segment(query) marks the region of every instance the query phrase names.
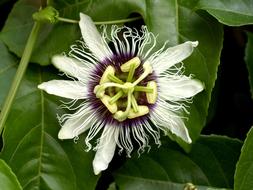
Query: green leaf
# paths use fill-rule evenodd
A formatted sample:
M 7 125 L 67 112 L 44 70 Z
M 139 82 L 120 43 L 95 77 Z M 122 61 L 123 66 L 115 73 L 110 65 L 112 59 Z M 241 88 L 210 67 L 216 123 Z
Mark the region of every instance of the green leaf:
M 217 0 L 213 1 L 207 0 L 199 0 L 198 5 L 197 3 L 196 9 L 203 9 L 205 10 L 213 16 L 220 22 L 226 25 L 233 26 L 240 26 L 244 25 L 253 24 L 253 0 L 245 0 L 241 1 L 235 0 Z
M 246 46 L 245 55 L 245 60 L 247 67 L 249 75 L 249 80 L 251 92 L 251 96 L 253 100 L 253 53 L 252 55 L 253 49 L 253 34 L 251 33 L 247 33 L 248 41 Z
M 2 106 L 2 105 L 5 98 L 8 92 L 11 82 L 16 71 L 17 59 L 17 58 L 9 53 L 8 50 L 1 40 L 0 43 L 0 57 L 1 55 L 0 64 L 0 88 L 1 86 L 0 95 L 0 111 Z
M 203 13 L 195 13 L 190 7 L 188 1 L 180 1 L 178 6 L 176 6 L 178 14 L 178 31 L 175 35 L 179 36 L 179 41 L 181 42 L 189 40 L 199 40 L 199 45 L 191 56 L 184 61 L 186 70 L 185 74 L 192 74 L 198 79 L 205 83 L 205 90 L 194 98 L 192 103 L 189 109 L 190 115 L 187 115 L 188 119 L 186 122 L 186 126 L 189 128 L 190 135 L 194 142 L 198 137 L 202 129 L 205 125 L 209 104 L 211 97 L 212 90 L 214 86 L 217 75 L 218 66 L 220 61 L 220 55 L 222 47 L 223 35 L 222 26 L 213 19 L 207 15 Z M 180 144 L 184 146 L 184 148 L 189 148 L 183 142 L 179 141 Z M 162 16 L 160 14 L 160 19 Z
M 8 190 L 20 190 L 22 189 L 15 175 L 11 170 L 11 168 L 4 162 L 5 161 L 0 159 L 0 179 L 1 189 Z
M 212 89 L 214 86 L 222 45 L 223 36 L 222 27 L 217 21 L 207 14 L 201 12 L 196 13 L 193 9 L 194 1 L 190 2 L 189 1 L 159 0 L 154 1 L 144 0 L 137 1 L 133 0 L 122 0 L 118 3 L 112 0 L 96 1 L 90 1 L 84 0 L 77 2 L 73 0 L 51 0 L 51 4 L 60 11 L 60 16 L 74 19 L 78 19 L 80 11 L 86 13 L 92 17 L 94 21 L 116 20 L 126 18 L 132 13 L 138 13 L 142 16 L 150 31 L 157 35 L 157 49 L 167 40 L 171 46 L 189 40 L 193 41 L 198 40 L 199 44 L 192 56 L 185 61 L 185 74 L 189 75 L 191 74 L 205 83 L 205 90 L 195 98 L 189 109 L 191 114 L 186 116 L 190 119 L 186 121 L 193 141 L 197 139 L 206 121 L 206 117 L 211 96 Z M 53 26 L 46 26 L 42 32 L 31 61 L 44 65 L 49 64 L 50 57 L 54 54 L 66 51 L 71 43 L 80 38 L 80 33 L 77 25 L 65 23 L 59 23 Z M 38 9 L 38 1 L 20 0 L 14 7 L 4 27 L 2 34 L 2 38 L 9 48 L 15 53 L 20 56 L 23 49 L 27 33 L 32 25 L 31 14 Z M 177 139 L 180 144 L 186 148 L 190 148 L 185 144 Z
M 43 68 L 34 64 L 28 69 L 24 78 L 9 116 L 6 123 L 3 135 L 3 140 L 4 146 L 0 157 L 6 161 L 16 174 L 24 190 L 37 189 L 72 190 L 94 189 L 98 178 L 93 174 L 92 165 L 93 154 L 84 152 L 84 139 L 83 135 L 78 142 L 74 144 L 73 140 L 67 140 L 63 142 L 57 139 L 57 134 L 60 126 L 56 118 L 56 113 L 62 114 L 58 108 L 60 101 L 54 99 L 55 97 L 46 94 L 38 89 L 37 85 L 44 81 L 58 77 L 50 73 L 58 71 L 49 68 Z M 12 58 L 4 63 L 7 68 L 12 67 Z M 2 80 L 6 81 L 9 77 L 6 75 Z M 0 51 L 0 54 L 7 52 Z M 4 87 L 0 86 L 1 90 Z
M 253 161 L 252 163 L 253 157 L 253 128 L 251 128 L 247 135 L 247 138 L 246 138 L 242 148 L 240 157 L 236 167 L 235 175 L 235 179 L 234 190 L 246 190 L 253 189 Z
M 193 146 L 191 152 L 188 154 L 182 153 L 179 148 L 170 144 L 166 144 L 159 148 L 152 148 L 150 152 L 142 155 L 138 159 L 138 155 L 135 155 L 124 164 L 119 170 L 114 173 L 115 181 L 119 188 L 120 189 L 134 190 L 141 189 L 149 190 L 158 189 L 164 189 L 182 190 L 187 183 L 191 183 L 199 189 L 231 188 L 233 185 L 233 175 L 235 168 L 235 166 L 239 156 L 241 146 L 241 142 L 237 140 L 225 137 L 213 136 L 202 136 Z

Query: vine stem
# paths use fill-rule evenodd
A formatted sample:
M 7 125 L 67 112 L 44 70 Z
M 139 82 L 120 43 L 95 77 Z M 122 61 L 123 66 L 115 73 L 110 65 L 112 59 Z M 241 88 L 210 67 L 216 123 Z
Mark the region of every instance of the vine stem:
M 137 17 L 136 17 L 124 19 L 117 20 L 107 21 L 93 22 L 96 24 L 94 25 L 110 24 L 118 24 L 122 23 L 135 21 L 140 19 L 143 17 L 139 16 Z M 64 22 L 75 24 L 80 23 L 78 22 L 80 21 L 71 19 L 60 17 L 58 17 L 58 20 Z
M 29 62 L 32 52 L 34 46 L 40 29 L 41 24 L 39 22 L 35 22 L 32 29 L 26 44 L 23 54 L 21 58 L 20 63 L 17 70 L 14 78 L 12 82 L 11 87 L 9 91 L 3 106 L 0 116 L 0 134 L 1 134 L 5 124 L 7 118 L 14 99 L 23 77 Z

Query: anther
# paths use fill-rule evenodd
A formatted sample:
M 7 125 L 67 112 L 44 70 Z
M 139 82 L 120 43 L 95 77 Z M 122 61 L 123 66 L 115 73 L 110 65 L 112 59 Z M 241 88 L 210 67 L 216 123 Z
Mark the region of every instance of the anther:
M 134 81 L 133 85 L 135 86 L 136 85 L 140 82 L 150 74 L 154 71 L 153 70 L 151 64 L 149 62 L 145 62 L 143 65 L 143 67 L 144 71 L 136 81 Z
M 153 71 L 151 64 L 149 62 L 145 62 L 143 65 L 144 72 L 148 72 L 146 73 L 151 74 Z
M 146 92 L 146 97 L 149 104 L 154 104 L 156 102 L 158 93 L 157 90 L 157 85 L 155 81 L 149 81 L 147 84 L 147 88 L 149 88 L 153 90 L 152 92 Z
M 117 111 L 113 116 L 113 118 L 121 122 L 122 121 L 126 120 L 128 115 L 129 114 L 125 114 L 125 112 L 124 112 L 120 110 L 121 111 Z
M 139 66 L 141 62 L 141 60 L 137 57 L 135 57 L 133 58 L 120 66 L 121 71 L 124 72 L 129 72 L 132 64 L 133 66 L 134 64 L 134 70 L 139 67 Z
M 97 98 L 102 98 L 103 97 L 105 92 L 104 88 L 100 85 L 96 85 L 93 91 Z
M 109 77 L 107 76 L 112 75 L 114 76 L 115 72 L 115 70 L 112 66 L 108 66 L 104 72 L 100 80 L 100 83 L 98 84 L 102 84 L 110 81 Z
M 130 109 L 128 116 L 129 119 L 131 119 L 145 115 L 149 113 L 149 108 L 146 106 L 141 105 L 139 106 L 138 107 L 138 112 L 136 112 L 132 109 Z

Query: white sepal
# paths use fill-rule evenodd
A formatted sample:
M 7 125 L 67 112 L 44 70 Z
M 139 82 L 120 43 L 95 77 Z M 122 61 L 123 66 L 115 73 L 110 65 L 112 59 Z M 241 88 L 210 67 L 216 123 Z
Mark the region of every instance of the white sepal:
M 160 73 L 158 74 L 162 73 L 168 69 L 172 66 L 182 61 L 191 55 L 193 51 L 194 47 L 195 47 L 198 45 L 198 41 L 193 42 L 189 41 L 188 41 L 184 43 L 167 49 L 163 52 L 154 57 L 155 56 L 151 56 L 147 61 L 149 61 L 152 65 L 156 72 Z
M 198 93 L 202 91 L 204 88 L 204 84 L 200 81 L 196 79 L 192 79 L 189 77 L 184 76 L 181 76 L 177 77 L 172 77 L 170 78 L 166 77 L 162 77 L 157 80 L 159 80 L 160 92 L 159 96 L 163 99 L 165 100 L 176 101 L 187 98 L 190 98 L 194 96 Z
M 63 123 L 64 121 L 64 123 L 58 134 L 58 138 L 61 139 L 72 139 L 76 137 L 90 128 L 97 119 L 96 116 L 93 111 L 86 106 L 82 106 L 79 110 L 72 114 L 66 114 L 61 117 L 59 117 L 60 122 Z
M 86 98 L 87 92 L 86 86 L 85 86 L 80 82 L 76 81 L 60 80 L 52 80 L 50 81 L 41 83 L 43 84 L 38 85 L 38 88 L 45 91 L 49 94 L 51 94 L 62 97 L 72 99 L 82 99 Z
M 114 126 L 110 126 L 106 125 L 104 129 L 102 135 L 101 135 L 99 143 L 97 147 L 97 151 L 95 157 L 93 161 L 93 167 L 95 175 L 97 175 L 102 171 L 106 170 L 114 155 L 115 149 L 116 149 L 116 145 L 119 135 L 119 128 Z
M 113 54 L 107 44 L 105 40 L 105 39 L 102 38 L 95 25 L 94 24 L 94 23 L 90 17 L 82 13 L 80 13 L 80 19 L 79 24 L 81 31 L 81 32 L 83 39 L 91 52 L 94 54 L 99 61 L 102 61 L 108 58 L 112 57 Z
M 158 101 L 154 110 L 151 114 L 150 120 L 159 128 L 165 132 L 165 134 L 169 132 L 167 131 L 171 131 L 174 134 L 179 137 L 183 140 L 188 143 L 191 143 L 192 141 L 189 135 L 188 130 L 185 125 L 183 119 L 178 115 L 177 115 L 171 111 L 171 107 L 170 107 L 169 103 L 160 101 Z
M 52 57 L 52 61 L 53 65 L 61 71 L 68 75 L 76 78 L 79 80 L 87 80 L 86 76 L 90 73 L 89 69 L 87 68 L 85 64 L 82 63 L 76 59 L 69 57 L 61 55 L 56 55 Z

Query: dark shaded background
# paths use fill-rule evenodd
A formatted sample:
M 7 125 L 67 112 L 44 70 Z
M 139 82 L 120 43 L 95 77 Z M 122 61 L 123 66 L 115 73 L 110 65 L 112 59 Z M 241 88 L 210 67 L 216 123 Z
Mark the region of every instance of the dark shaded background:
M 212 95 L 212 99 L 211 104 L 209 108 L 209 120 L 206 127 L 203 129 L 202 133 L 207 134 L 213 134 L 225 135 L 238 138 L 244 140 L 249 129 L 253 124 L 253 102 L 251 98 L 249 82 L 248 77 L 248 72 L 244 61 L 246 42 L 247 44 L 246 31 L 252 31 L 250 27 L 230 27 L 224 26 L 224 41 L 223 48 L 221 56 L 221 61 L 218 74 L 218 78 Z

